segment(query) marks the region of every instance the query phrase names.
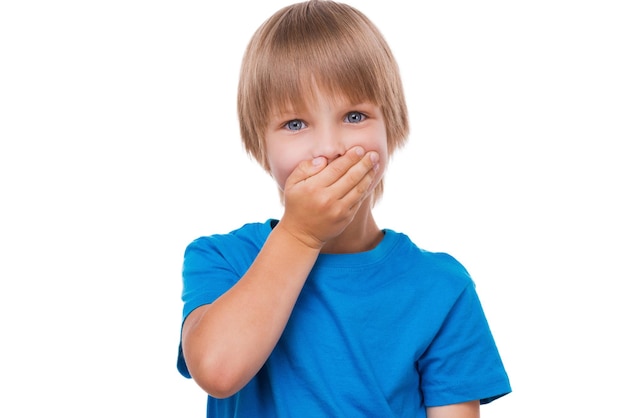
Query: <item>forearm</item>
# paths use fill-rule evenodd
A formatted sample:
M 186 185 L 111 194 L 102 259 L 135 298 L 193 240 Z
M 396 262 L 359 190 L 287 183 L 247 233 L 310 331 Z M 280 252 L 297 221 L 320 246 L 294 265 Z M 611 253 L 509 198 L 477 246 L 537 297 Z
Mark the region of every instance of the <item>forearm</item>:
M 213 396 L 224 397 L 233 394 L 246 384 L 258 371 L 266 361 L 281 335 L 308 275 L 320 251 L 306 246 L 281 227 L 279 223 L 269 237 L 248 271 L 232 288 L 213 303 L 197 309 L 189 315 L 183 328 L 183 350 L 191 375 L 201 387 Z

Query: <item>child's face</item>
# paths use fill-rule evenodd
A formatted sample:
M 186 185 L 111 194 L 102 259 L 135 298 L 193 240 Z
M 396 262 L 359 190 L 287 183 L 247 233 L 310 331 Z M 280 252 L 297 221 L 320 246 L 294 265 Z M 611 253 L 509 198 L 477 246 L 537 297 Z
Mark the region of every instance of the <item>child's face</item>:
M 307 102 L 307 109 L 273 114 L 266 132 L 266 155 L 271 173 L 281 190 L 284 190 L 286 180 L 299 163 L 320 156 L 327 158 L 329 162 L 342 155 L 349 149 L 358 145 L 369 151 L 378 151 L 380 166 L 375 183 L 379 182 L 384 173 L 388 159 L 386 127 L 380 107 L 370 103 L 351 103 L 344 99 L 334 101 L 318 93 L 316 98 Z

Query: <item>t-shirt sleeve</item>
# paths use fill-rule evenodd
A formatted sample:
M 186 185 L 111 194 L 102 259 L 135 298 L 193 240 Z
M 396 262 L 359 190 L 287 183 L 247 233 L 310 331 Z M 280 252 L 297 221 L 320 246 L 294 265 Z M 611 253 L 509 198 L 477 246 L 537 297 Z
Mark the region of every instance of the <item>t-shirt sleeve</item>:
M 182 298 L 183 304 L 183 318 L 187 317 L 190 312 L 202 305 L 211 303 L 233 286 L 240 277 L 242 273 L 237 270 L 223 253 L 221 249 L 223 245 L 218 242 L 218 238 L 210 237 L 203 237 L 194 241 L 187 246 L 184 254 L 182 274 L 183 282 Z
M 421 378 L 421 386 L 426 406 L 439 406 L 477 400 L 484 404 L 503 396 L 511 391 L 510 383 L 473 283 L 472 281 L 461 293 L 451 309 L 435 338 L 417 363 Z

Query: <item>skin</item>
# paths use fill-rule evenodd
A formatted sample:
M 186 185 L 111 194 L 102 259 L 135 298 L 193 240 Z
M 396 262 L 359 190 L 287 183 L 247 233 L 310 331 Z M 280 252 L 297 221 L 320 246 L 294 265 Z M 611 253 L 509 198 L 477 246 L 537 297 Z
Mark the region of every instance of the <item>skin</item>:
M 373 217 L 371 209 L 371 192 L 381 179 L 388 161 L 386 130 L 381 108 L 371 103 L 350 103 L 344 99 L 328 100 L 318 92 L 305 109 L 275 114 L 269 122 L 266 132 L 266 153 L 271 174 L 284 193 L 285 209 L 281 220 L 273 230 L 249 270 L 232 288 L 211 304 L 202 306 L 190 313 L 183 326 L 182 337 L 183 349 L 190 373 L 199 386 L 212 396 L 221 398 L 233 395 L 249 382 L 266 361 L 281 335 L 309 273 L 320 253 L 345 253 L 366 251 L 375 247 L 384 236 Z M 427 409 L 429 418 L 478 418 L 478 402 L 473 402 Z

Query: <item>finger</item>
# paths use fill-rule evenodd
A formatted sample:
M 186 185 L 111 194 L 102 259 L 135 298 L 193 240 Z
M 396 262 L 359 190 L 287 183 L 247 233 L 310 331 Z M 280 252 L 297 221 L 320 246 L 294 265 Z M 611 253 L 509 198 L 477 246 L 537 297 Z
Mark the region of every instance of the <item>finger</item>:
M 316 157 L 315 159 L 302 161 L 294 170 L 289 176 L 286 180 L 286 187 L 299 183 L 315 175 L 324 169 L 327 165 L 327 159 L 323 157 Z
M 364 157 L 365 151 L 361 146 L 357 146 L 350 149 L 343 155 L 330 162 L 325 170 L 319 174 L 318 178 L 323 186 L 330 186 L 337 182 L 341 178 L 356 164 Z
M 377 175 L 379 167 L 376 163 L 373 168 L 366 174 L 358 184 L 347 192 L 342 199 L 345 205 L 352 210 L 357 210 L 360 205 L 369 197 L 380 179 Z
M 350 195 L 356 195 L 358 196 L 366 194 L 378 170 L 378 166 L 379 156 L 377 152 L 371 151 L 361 158 L 357 163 L 350 167 L 344 175 L 339 179 L 332 186 L 336 194 L 340 199 L 344 199 Z

